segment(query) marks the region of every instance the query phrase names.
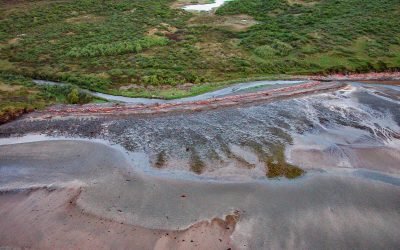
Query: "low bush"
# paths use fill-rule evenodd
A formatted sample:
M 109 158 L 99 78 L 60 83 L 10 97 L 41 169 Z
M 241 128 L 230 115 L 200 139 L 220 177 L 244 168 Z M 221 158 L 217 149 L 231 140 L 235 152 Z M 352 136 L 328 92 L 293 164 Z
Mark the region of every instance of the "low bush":
M 87 57 L 106 56 L 124 54 L 133 52 L 137 53 L 142 51 L 144 49 L 149 48 L 155 46 L 164 46 L 168 44 L 168 39 L 161 37 L 149 37 L 151 36 L 134 41 L 127 41 L 117 42 L 106 44 L 90 44 L 83 47 L 84 48 L 76 47 L 72 48 L 67 54 L 68 56 L 75 57 Z

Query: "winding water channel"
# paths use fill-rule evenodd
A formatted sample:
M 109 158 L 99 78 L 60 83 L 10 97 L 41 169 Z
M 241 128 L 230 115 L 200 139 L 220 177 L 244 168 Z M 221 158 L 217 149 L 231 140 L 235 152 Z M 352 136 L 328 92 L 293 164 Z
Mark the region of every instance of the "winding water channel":
M 234 84 L 227 87 L 195 96 L 176 99 L 171 100 L 167 100 L 152 98 L 135 98 L 108 94 L 86 90 L 82 90 L 94 96 L 113 102 L 117 102 L 135 104 L 175 103 L 178 102 L 187 102 L 205 100 L 220 97 L 242 93 L 248 91 L 258 91 L 262 89 L 271 89 L 286 86 L 291 86 L 305 82 L 303 81 L 283 81 L 257 81 Z M 33 82 L 39 85 L 57 85 L 62 86 L 67 84 L 58 82 L 39 80 L 34 80 Z

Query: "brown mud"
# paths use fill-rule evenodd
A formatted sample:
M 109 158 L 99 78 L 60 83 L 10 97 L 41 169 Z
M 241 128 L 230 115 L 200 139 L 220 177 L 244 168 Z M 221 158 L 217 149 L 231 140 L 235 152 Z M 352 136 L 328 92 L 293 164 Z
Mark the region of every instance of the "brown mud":
M 201 249 L 225 249 L 232 248 L 230 237 L 234 230 L 239 217 L 238 213 L 227 215 L 225 219 L 216 218 L 209 221 L 200 221 L 187 229 L 179 231 L 157 230 L 148 229 L 102 218 L 86 213 L 75 204 L 80 194 L 82 188 L 76 187 L 59 189 L 48 189 L 44 188 L 0 193 L 0 245 L 4 247 L 14 247 L 42 249 L 188 249 L 192 248 Z

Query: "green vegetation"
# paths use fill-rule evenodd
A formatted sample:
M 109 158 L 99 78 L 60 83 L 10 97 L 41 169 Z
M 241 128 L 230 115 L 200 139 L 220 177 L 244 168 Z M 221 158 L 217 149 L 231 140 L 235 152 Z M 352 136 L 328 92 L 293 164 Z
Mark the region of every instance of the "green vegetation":
M 270 178 L 285 177 L 289 179 L 293 179 L 298 177 L 304 174 L 304 170 L 296 166 L 290 164 L 285 161 L 284 152 L 284 147 L 282 146 L 283 147 L 279 147 L 275 150 L 274 151 L 272 155 L 266 159 L 266 174 L 268 178 Z
M 77 88 L 73 88 L 67 96 L 67 101 L 72 104 L 77 104 L 79 101 L 79 92 Z
M 0 76 L 0 124 L 7 122 L 18 117 L 23 114 L 37 109 L 41 109 L 49 105 L 57 103 L 74 104 L 82 104 L 94 101 L 102 101 L 98 99 L 93 99 L 93 97 L 84 92 L 78 90 L 77 88 L 70 85 L 62 86 L 51 86 L 47 85 L 39 86 L 34 84 L 29 78 L 2 73 Z
M 289 179 L 293 179 L 298 177 L 302 175 L 304 172 L 302 169 L 292 165 L 285 162 L 282 162 L 271 160 L 266 164 L 268 164 L 267 177 L 270 178 L 285 177 Z
M 163 46 L 168 44 L 168 40 L 166 38 L 158 37 L 143 37 L 145 38 L 135 41 L 116 42 L 108 44 L 91 44 L 87 45 L 82 48 L 76 47 L 72 48 L 70 52 L 67 53 L 68 56 L 75 57 L 87 57 L 106 56 L 124 54 L 132 52 L 139 53 L 145 48 L 149 48 L 155 46 Z
M 1 75 L 0 76 L 0 124 L 4 123 L 32 110 L 44 107 L 47 100 L 46 96 L 41 93 L 38 89 L 34 87 L 29 85 L 29 81 L 27 79 L 20 77 L 8 77 Z
M 400 3 L 393 0 L 374 1 L 370 0 L 290 0 L 286 1 L 278 0 L 243 0 L 231 2 L 223 6 L 216 11 L 220 15 L 247 14 L 253 16 L 259 23 L 240 35 L 240 45 L 253 55 L 255 60 L 261 65 L 265 65 L 265 73 L 282 72 L 292 74 L 350 72 L 384 71 L 390 69 L 398 69 L 400 65 L 400 33 L 397 28 L 400 24 Z
M 196 151 L 192 150 L 191 154 L 190 163 L 190 167 L 191 171 L 195 172 L 197 174 L 201 174 L 203 171 L 205 167 L 205 165 Z
M 216 82 L 228 82 L 251 78 L 270 78 L 282 74 L 290 75 L 341 72 L 358 72 L 395 70 L 400 67 L 400 6 L 399 0 L 237 0 L 226 3 L 213 14 L 199 14 L 186 12 L 177 7 L 177 2 L 172 0 L 135 0 L 101 1 L 91 0 L 61 1 L 39 0 L 35 1 L 2 1 L 0 8 L 0 72 L 38 79 L 54 80 L 73 84 L 78 87 L 113 94 L 120 94 L 128 96 L 152 96 L 174 98 L 197 94 L 220 87 Z M 236 19 L 240 16 L 254 19 L 242 26 Z
M 165 152 L 164 150 L 162 151 L 159 153 L 158 152 L 157 158 L 155 164 L 155 165 L 157 168 L 161 168 L 165 165 L 166 161 L 166 157 L 167 157 Z

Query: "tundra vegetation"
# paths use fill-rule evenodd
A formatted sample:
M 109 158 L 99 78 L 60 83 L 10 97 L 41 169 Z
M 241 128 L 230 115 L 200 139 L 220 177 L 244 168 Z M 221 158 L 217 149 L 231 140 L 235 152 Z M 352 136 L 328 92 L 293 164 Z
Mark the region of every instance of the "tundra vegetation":
M 129 96 L 176 98 L 205 92 L 230 82 L 247 79 L 276 78 L 285 75 L 312 74 L 325 74 L 335 72 L 359 72 L 397 70 L 400 65 L 400 3 L 396 0 L 237 0 L 229 2 L 211 13 L 190 13 L 179 8 L 186 1 L 160 0 L 151 1 L 139 0 L 100 1 L 96 0 L 56 1 L 43 0 L 35 1 L 12 1 L 0 0 L 0 72 L 4 75 L 32 79 L 41 79 L 65 82 L 81 88 L 113 94 Z M 53 97 L 39 97 L 41 106 L 60 101 L 65 103 L 65 97 L 54 93 L 55 86 L 47 89 L 40 88 L 40 95 Z M 16 82 L 1 79 L 3 84 L 11 85 Z M 2 93 L 2 107 L 5 101 Z M 30 89 L 38 89 L 30 85 Z
M 82 104 L 92 102 L 102 102 L 103 100 L 95 98 L 71 85 L 56 86 L 42 85 L 39 86 L 33 83 L 31 79 L 21 76 L 10 74 L 0 73 L 0 124 L 2 124 L 16 118 L 21 115 L 28 112 L 46 107 L 47 105 L 59 103 L 72 104 Z

